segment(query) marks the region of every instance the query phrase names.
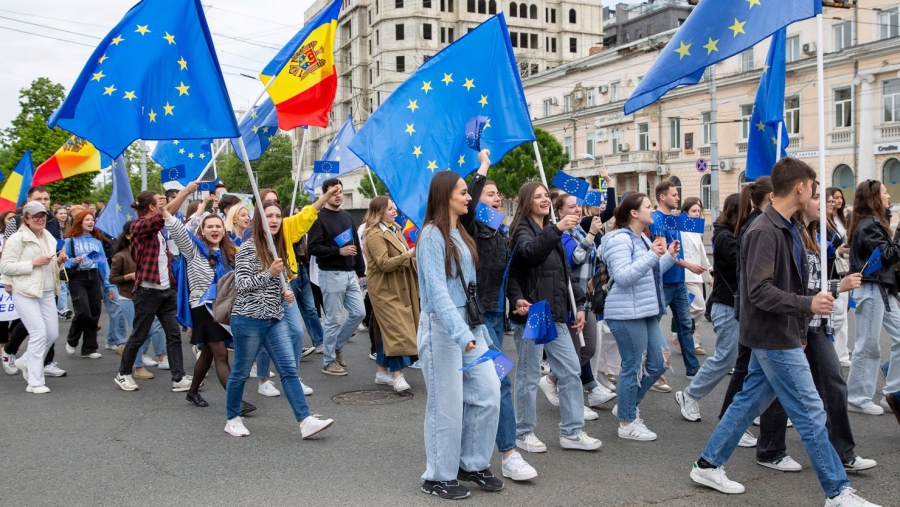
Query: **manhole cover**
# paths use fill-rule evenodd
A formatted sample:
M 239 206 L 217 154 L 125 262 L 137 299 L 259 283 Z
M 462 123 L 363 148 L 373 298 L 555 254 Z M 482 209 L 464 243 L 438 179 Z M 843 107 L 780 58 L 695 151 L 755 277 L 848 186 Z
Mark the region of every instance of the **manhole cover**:
M 336 404 L 363 405 L 380 405 L 397 403 L 409 400 L 413 398 L 413 394 L 408 392 L 398 393 L 392 390 L 360 390 L 336 394 L 332 399 Z

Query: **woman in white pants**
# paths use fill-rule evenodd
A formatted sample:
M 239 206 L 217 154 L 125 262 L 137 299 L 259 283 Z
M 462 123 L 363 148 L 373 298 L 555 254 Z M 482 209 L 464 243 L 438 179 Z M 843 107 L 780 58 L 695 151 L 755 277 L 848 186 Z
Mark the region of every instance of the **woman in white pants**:
M 44 359 L 49 346 L 55 342 L 59 335 L 59 328 L 55 298 L 60 292 L 59 267 L 68 259 L 64 252 L 56 253 L 56 239 L 45 230 L 48 214 L 44 205 L 36 201 L 30 201 L 23 207 L 23 226 L 6 241 L 0 265 L 1 282 L 11 294 L 22 323 L 28 331 L 30 338 L 27 352 L 14 362 L 28 382 L 27 392 L 41 394 L 51 391 L 44 384 Z

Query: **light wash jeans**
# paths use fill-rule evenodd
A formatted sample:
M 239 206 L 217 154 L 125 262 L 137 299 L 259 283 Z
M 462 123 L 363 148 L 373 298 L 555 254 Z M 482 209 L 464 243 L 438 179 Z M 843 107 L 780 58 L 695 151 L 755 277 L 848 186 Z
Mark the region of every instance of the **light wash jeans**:
M 829 440 L 823 403 L 815 386 L 807 359 L 801 348 L 783 350 L 753 349 L 742 391 L 738 393 L 717 426 L 701 455 L 707 462 L 719 467 L 726 463 L 753 419 L 767 409 L 777 396 L 788 416 L 794 424 L 825 493 L 830 497 L 835 496 L 850 484 L 840 458 Z
M 147 352 L 151 343 L 156 356 L 167 354 L 167 349 L 165 333 L 158 319 L 154 319 L 150 331 L 146 340 L 139 350 L 134 363 L 133 367 L 144 367 L 142 358 Z M 119 296 L 118 301 L 118 305 L 128 326 L 133 328 L 134 318 L 135 313 L 133 301 Z
M 617 389 L 618 400 L 617 405 L 617 414 L 620 421 L 631 422 L 637 418 L 637 407 L 655 382 L 661 377 L 665 370 L 663 350 L 666 346 L 659 323 L 656 316 L 629 320 L 607 320 L 610 329 L 616 340 L 622 360 L 622 368 Z
M 890 355 L 889 362 L 890 366 L 883 391 L 884 394 L 900 391 L 900 306 L 894 296 L 889 296 L 890 312 L 886 312 L 878 284 L 864 282 L 861 287 L 853 291 L 853 298 L 856 304 L 855 344 L 848 379 L 848 403 L 864 408 L 872 404 L 875 392 L 881 359 L 879 340 L 882 326 L 886 330 L 891 340 Z
M 40 298 L 27 297 L 14 290 L 12 294 L 12 299 L 21 321 L 29 335 L 29 342 L 27 350 L 21 357 L 28 371 L 27 381 L 29 386 L 35 387 L 44 385 L 44 362 L 48 349 L 59 338 L 59 320 L 55 310 L 56 303 L 54 290 L 45 291 Z
M 310 336 L 313 346 L 317 346 L 322 343 L 324 333 L 321 321 L 317 312 L 307 270 L 303 266 L 299 266 L 297 276 L 290 282 L 295 295 L 305 327 Z
M 708 395 L 729 372 L 736 364 L 738 352 L 739 332 L 739 322 L 734 319 L 734 308 L 720 303 L 713 303 L 711 311 L 712 321 L 716 335 L 715 350 L 714 356 L 706 360 L 690 383 L 684 391 L 690 397 L 698 400 Z
M 292 305 L 283 300 L 284 314 L 284 319 L 287 323 L 295 356 L 298 360 L 298 372 L 299 370 L 299 364 L 302 353 L 304 334 L 304 330 L 296 300 Z M 267 378 L 270 371 L 270 357 L 265 348 L 261 348 L 256 358 L 257 368 L 257 377 L 261 379 Z
M 63 309 L 68 308 L 69 291 L 67 282 L 61 280 L 60 287 L 60 293 L 56 300 L 57 308 L 58 311 L 62 311 Z
M 560 401 L 560 419 L 559 428 L 561 436 L 574 436 L 582 431 L 584 424 L 584 402 L 582 385 L 580 377 L 581 368 L 566 324 L 555 323 L 558 336 L 554 341 L 541 345 L 536 344 L 534 339 L 523 339 L 524 325 L 513 324 L 514 338 L 518 356 L 514 389 L 516 412 L 516 431 L 518 439 L 533 432 L 537 424 L 536 401 L 538 386 L 541 376 L 540 365 L 543 354 L 546 350 L 548 362 L 558 379 L 557 385 Z
M 287 321 L 283 319 L 255 319 L 233 314 L 231 321 L 231 328 L 234 339 L 234 361 L 226 386 L 226 397 L 227 419 L 232 419 L 241 415 L 241 405 L 245 384 L 249 376 L 250 370 L 260 348 L 265 347 L 273 361 L 282 383 L 282 388 L 298 423 L 310 415 L 303 391 L 299 381 L 296 359 Z
M 114 347 L 126 343 L 128 338 L 126 320 L 118 302 L 120 296 L 117 288 L 113 289 L 115 293 L 115 300 L 110 300 L 107 289 L 102 287 L 101 292 L 103 302 L 109 317 L 107 334 L 105 339 L 106 344 Z
M 511 379 L 508 373 L 500 383 L 500 410 L 498 426 L 495 442 L 498 449 L 501 453 L 515 448 L 516 428 L 515 412 L 511 392 Z M 486 328 L 495 349 L 502 351 L 504 335 L 504 313 L 491 311 L 483 314 Z
M 477 347 L 466 354 L 445 329 L 438 315 L 434 313 L 421 313 L 417 336 L 419 356 L 427 392 L 424 434 L 426 457 L 426 468 L 421 480 L 438 481 L 455 481 L 460 468 L 467 471 L 479 471 L 489 467 L 500 413 L 500 384 L 492 362 L 481 363 L 465 371 L 459 371 L 488 350 L 484 337 L 485 327 L 478 327 L 471 331 Z M 465 318 L 465 308 L 456 308 L 461 317 Z
M 335 360 L 335 350 L 342 350 L 365 316 L 364 299 L 355 271 L 319 271 L 319 284 L 323 293 L 323 304 L 325 316 L 323 341 L 324 345 L 324 351 L 323 366 L 326 366 Z M 346 319 L 342 324 L 340 321 L 344 308 L 349 313 Z

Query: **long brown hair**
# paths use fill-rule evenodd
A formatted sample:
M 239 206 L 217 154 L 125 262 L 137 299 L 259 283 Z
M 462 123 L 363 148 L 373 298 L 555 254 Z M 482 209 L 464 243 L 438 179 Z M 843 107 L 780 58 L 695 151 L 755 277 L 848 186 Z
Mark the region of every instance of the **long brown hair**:
M 75 217 L 72 225 L 66 233 L 65 237 L 70 238 L 78 237 L 84 235 L 86 232 L 83 227 L 83 222 L 86 218 L 88 216 L 94 217 L 94 215 L 88 211 L 83 211 Z M 93 238 L 100 240 L 102 243 L 103 236 L 96 227 L 89 233 Z
M 258 256 L 260 260 L 261 271 L 268 268 L 274 261 L 272 254 L 268 247 L 268 240 L 266 231 L 268 228 L 268 224 L 265 218 L 266 210 L 271 207 L 276 208 L 280 214 L 281 212 L 279 204 L 273 201 L 264 201 L 261 207 L 257 208 L 252 219 L 251 226 L 251 236 Z M 286 262 L 284 263 L 285 275 L 289 278 L 294 276 L 287 261 L 285 242 L 283 236 L 283 226 L 277 233 L 273 235 L 273 239 L 278 257 Z
M 202 233 L 204 227 L 207 221 L 212 219 L 216 219 L 222 222 L 223 230 L 223 234 L 218 247 L 226 264 L 233 268 L 235 264 L 235 257 L 237 249 L 234 243 L 230 238 L 224 228 L 224 221 L 218 214 L 210 214 L 203 217 L 197 231 L 197 237 L 212 251 L 213 245 Z M 215 260 L 210 254 L 209 263 L 211 268 L 215 270 Z
M 531 215 L 534 195 L 538 189 L 548 190 L 541 182 L 533 181 L 524 184 L 520 189 L 517 199 L 517 208 L 510 229 L 510 237 L 514 236 L 516 228 Z M 550 222 L 550 215 L 548 214 L 539 225 L 542 228 L 547 226 Z
M 755 181 L 745 186 L 740 193 L 740 199 L 734 233 L 735 237 L 739 236 L 740 230 L 747 221 L 754 209 L 758 209 L 762 210 L 770 194 L 774 192 L 774 188 L 770 176 L 761 176 Z
M 854 197 L 853 210 L 851 217 L 851 223 L 847 230 L 849 240 L 852 237 L 859 223 L 866 218 L 872 217 L 876 217 L 890 237 L 890 229 L 886 217 L 886 211 L 881 198 L 881 193 L 882 183 L 876 180 L 868 180 L 858 184 Z
M 370 202 L 364 218 L 365 230 L 372 230 L 376 228 L 382 220 L 382 216 L 389 206 L 391 201 L 390 197 L 384 196 L 375 196 Z
M 628 228 L 631 217 L 631 211 L 638 210 L 640 209 L 643 203 L 644 199 L 650 199 L 645 193 L 628 193 L 616 208 L 614 212 L 615 224 L 614 229 L 623 229 Z
M 450 208 L 449 201 L 458 182 L 461 178 L 458 174 L 452 171 L 441 171 L 434 176 L 430 185 L 423 224 L 423 228 L 430 224 L 439 230 L 445 242 L 445 271 L 448 278 L 454 278 L 451 265 L 452 260 L 458 268 L 457 273 L 461 272 L 460 256 L 450 235 Z M 457 225 L 457 229 L 465 245 L 469 250 L 474 261 L 477 266 L 478 260 L 476 246 L 473 239 L 464 228 Z
M 826 196 L 831 199 L 836 193 L 840 192 L 842 197 L 842 204 L 839 209 L 835 204 L 835 207 L 831 214 L 828 215 L 827 219 L 830 229 L 837 229 L 834 217 L 835 215 L 839 218 L 842 225 L 846 226 L 846 221 L 844 211 L 846 204 L 843 191 L 837 187 L 828 187 L 826 190 Z
M 721 215 L 719 217 L 716 221 L 716 223 L 724 225 L 733 230 L 737 222 L 738 214 L 739 210 L 740 196 L 738 193 L 733 193 L 726 198 L 724 204 Z

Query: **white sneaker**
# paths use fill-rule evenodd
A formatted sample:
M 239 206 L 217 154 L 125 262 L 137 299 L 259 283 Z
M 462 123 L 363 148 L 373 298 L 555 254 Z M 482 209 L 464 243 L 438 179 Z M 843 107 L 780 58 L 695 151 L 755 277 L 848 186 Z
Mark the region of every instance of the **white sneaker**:
M 544 375 L 548 375 L 551 373 L 551 369 L 548 361 L 542 359 L 541 364 L 541 374 Z
M 9 375 L 15 375 L 19 373 L 18 369 L 15 365 L 16 358 L 15 354 L 8 354 L 0 348 L 0 357 L 2 357 L 2 365 L 5 372 Z
M 846 486 L 836 498 L 826 498 L 825 507 L 882 507 L 870 502 L 856 495 L 856 490 Z
M 538 386 L 544 393 L 551 404 L 556 407 L 559 407 L 559 397 L 556 385 L 549 382 L 548 376 L 544 375 L 540 380 Z
M 158 362 L 158 368 L 162 370 L 170 370 L 169 360 L 167 355 L 167 357 L 159 361 Z
M 14 362 L 15 367 L 22 373 L 25 380 L 28 381 L 28 374 L 27 367 L 24 362 L 22 358 L 17 358 Z
M 367 356 L 372 360 L 376 360 L 377 356 L 376 353 L 371 353 Z
M 249 375 L 250 378 L 257 378 L 257 367 L 255 363 L 251 366 L 251 369 Z
M 63 377 L 67 375 L 67 372 L 58 367 L 58 365 L 56 362 L 52 362 L 49 364 L 44 366 L 43 371 L 46 376 L 59 377 Z
M 102 354 L 98 353 L 99 352 L 95 352 L 86 355 L 82 355 L 81 358 L 86 359 L 98 359 L 102 357 Z
M 589 408 L 588 406 L 584 406 L 584 420 L 587 421 L 591 421 L 599 419 L 599 415 L 594 411 Z
M 259 383 L 258 388 L 258 393 L 264 396 L 271 397 L 276 397 L 281 395 L 281 393 L 274 385 L 273 381 L 265 381 Z
M 405 379 L 404 375 L 400 373 L 400 375 L 394 378 L 393 387 L 396 393 L 403 392 L 409 390 L 411 387 Z
M 72 346 L 67 343 L 66 342 L 65 348 L 66 352 L 70 355 L 74 355 L 76 351 L 75 347 Z
M 314 392 L 312 388 L 307 385 L 300 378 L 300 383 L 305 396 L 309 396 L 313 394 Z
M 521 454 L 517 452 L 513 452 L 508 458 L 503 458 L 501 471 L 502 475 L 515 481 L 523 481 L 533 479 L 538 475 L 535 469 L 522 458 Z
M 799 472 L 802 470 L 802 466 L 789 456 L 787 455 L 779 459 L 771 462 L 761 461 L 757 460 L 757 464 L 769 468 L 785 472 Z
M 411 366 L 410 364 L 410 368 L 414 369 L 418 369 L 420 370 L 422 369 L 421 360 L 416 360 Z
M 134 381 L 132 375 L 127 375 L 117 374 L 114 380 L 117 386 L 119 386 L 122 390 L 127 391 L 133 391 L 138 390 L 138 385 Z
M 318 354 L 323 354 L 324 350 L 324 345 L 320 343 L 320 344 L 315 346 L 315 353 Z
M 598 439 L 588 436 L 583 430 L 577 434 L 571 437 L 564 436 L 560 436 L 559 440 L 560 444 L 563 449 L 580 450 L 592 451 L 598 449 L 602 446 L 602 442 Z
M 185 375 L 178 381 L 172 381 L 172 392 L 184 392 L 189 390 L 192 382 L 192 375 Z
M 880 400 L 879 404 L 882 408 L 890 410 L 890 406 L 888 402 L 886 397 L 884 397 Z M 5 362 L 4 365 L 5 367 Z
M 743 435 L 740 440 L 738 444 L 739 447 L 748 448 L 755 448 L 758 440 L 748 429 Z
M 863 458 L 859 456 L 855 456 L 855 457 L 848 461 L 843 463 L 844 469 L 847 471 L 860 471 L 869 469 L 874 468 L 877 464 L 876 460 Z
M 745 489 L 743 485 L 737 482 L 728 479 L 723 466 L 711 469 L 706 469 L 700 468 L 695 462 L 690 475 L 691 480 L 697 483 L 727 494 L 737 494 L 744 493 Z
M 201 351 L 197 345 L 192 345 L 191 350 L 195 358 L 195 360 L 198 360 L 201 353 Z M 148 364 L 146 358 L 149 356 L 144 356 L 144 359 L 143 359 L 145 366 L 156 366 L 156 364 Z M 158 364 L 158 362 L 150 360 L 153 362 Z
M 159 362 L 152 358 L 152 357 L 145 355 L 142 356 L 142 361 L 144 365 L 144 367 L 154 367 L 159 365 Z
M 619 438 L 639 441 L 653 441 L 657 439 L 657 435 L 646 427 L 643 423 L 641 419 L 636 419 L 624 427 L 619 425 L 617 430 Z
M 364 332 L 368 330 L 368 329 L 364 323 L 360 323 L 357 328 L 357 331 L 360 332 Z
M 613 408 L 611 412 L 614 417 L 618 418 L 617 409 L 617 403 Z M 636 407 L 636 418 L 640 420 L 640 411 L 639 407 Z
M 588 399 L 588 405 L 593 407 L 595 406 L 599 406 L 617 397 L 616 393 L 612 392 L 601 385 L 594 388 L 589 392 Z
M 675 399 L 680 408 L 681 415 L 687 420 L 693 422 L 701 421 L 700 406 L 699 401 L 691 397 L 682 391 L 677 391 L 675 394 Z
M 320 420 L 317 415 L 311 415 L 300 421 L 301 438 L 306 439 L 328 428 L 333 425 L 334 421 L 331 419 Z
M 868 415 L 881 415 L 885 412 L 882 407 L 873 403 L 869 404 L 865 408 L 849 403 L 848 404 L 848 411 Z
M 242 421 L 242 417 L 239 416 L 234 418 L 227 421 L 224 431 L 232 436 L 239 437 L 249 436 L 250 432 L 248 430 L 244 425 Z
M 539 440 L 534 433 L 530 433 L 522 437 L 516 439 L 516 447 L 531 453 L 541 453 L 546 452 L 547 449 L 544 443 Z
M 603 387 L 608 390 L 612 392 L 616 392 L 616 385 L 609 381 L 606 375 L 601 373 L 597 376 L 595 380 Z
M 385 385 L 394 386 L 394 379 L 390 373 L 386 371 L 382 372 L 376 372 L 375 383 L 379 385 Z
M 36 386 L 32 386 L 30 385 L 26 387 L 26 392 L 31 393 L 38 394 L 42 394 L 49 393 L 50 389 L 44 385 Z
M 753 425 L 756 426 L 761 426 L 761 420 L 759 416 L 757 416 L 753 421 Z

